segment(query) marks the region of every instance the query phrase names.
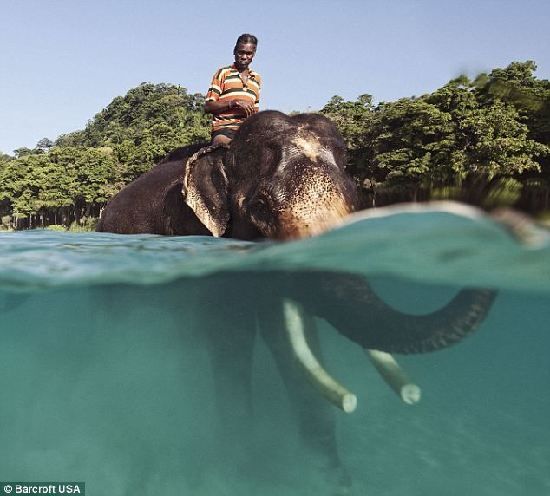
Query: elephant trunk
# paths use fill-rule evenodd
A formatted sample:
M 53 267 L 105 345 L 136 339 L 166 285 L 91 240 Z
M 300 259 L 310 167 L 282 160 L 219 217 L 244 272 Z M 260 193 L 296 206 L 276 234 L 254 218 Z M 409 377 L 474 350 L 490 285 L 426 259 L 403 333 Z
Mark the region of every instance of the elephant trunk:
M 485 319 L 498 291 L 483 289 L 464 289 L 457 294 L 450 303 L 443 308 L 431 314 L 424 316 L 399 316 L 400 318 L 389 319 L 392 329 L 399 338 L 382 341 L 383 349 L 389 352 L 408 354 L 422 353 L 439 350 L 457 343 L 478 329 L 481 324 Z M 379 322 L 385 323 L 384 315 Z
M 489 289 L 462 289 L 444 308 L 427 315 L 407 315 L 392 309 L 377 296 L 363 277 L 349 274 L 323 273 L 320 278 L 318 272 L 314 277 L 320 290 L 314 301 L 306 295 L 297 296 L 309 310 L 328 321 L 341 333 L 364 348 L 384 351 L 389 353 L 412 354 L 434 351 L 447 347 L 458 342 L 477 329 L 488 314 L 497 292 Z

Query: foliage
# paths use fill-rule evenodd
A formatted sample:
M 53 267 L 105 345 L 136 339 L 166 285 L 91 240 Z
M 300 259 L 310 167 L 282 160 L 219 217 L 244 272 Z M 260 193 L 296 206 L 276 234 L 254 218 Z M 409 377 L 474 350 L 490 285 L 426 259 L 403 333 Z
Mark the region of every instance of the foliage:
M 341 96 L 333 96 L 329 102 L 325 105 L 322 111 L 326 116 L 333 120 L 343 135 L 347 146 L 349 157 L 349 172 L 359 179 L 363 175 L 362 172 L 368 165 L 372 158 L 372 150 L 368 147 L 369 142 L 370 130 L 372 128 L 375 114 L 371 95 L 365 94 L 359 96 L 356 102 L 345 101 Z
M 173 85 L 143 83 L 123 96 L 117 97 L 88 123 L 84 130 L 60 136 L 54 141 L 43 137 L 34 149 L 20 148 L 14 151 L 14 157 L 0 153 L 0 215 L 9 217 L 13 227 L 44 226 L 49 224 L 91 228 L 92 224 L 86 220 L 97 216 L 108 200 L 126 184 L 148 170 L 172 149 L 209 138 L 209 120 L 203 109 L 204 101 L 202 95 L 188 95 L 184 87 Z
M 509 203 L 511 198 L 525 197 L 532 188 L 526 178 L 545 178 L 539 187 L 550 179 L 550 135 L 549 130 L 550 82 L 534 77 L 535 64 L 529 61 L 524 63 L 514 62 L 504 69 L 496 69 L 489 74 L 482 74 L 471 82 L 465 75 L 457 78 L 430 94 L 375 105 L 363 95 L 355 102 L 347 102 L 336 95 L 322 110 L 341 130 L 350 148 L 350 167 L 369 196 L 370 203 L 381 203 L 446 196 L 493 206 L 499 197 Z

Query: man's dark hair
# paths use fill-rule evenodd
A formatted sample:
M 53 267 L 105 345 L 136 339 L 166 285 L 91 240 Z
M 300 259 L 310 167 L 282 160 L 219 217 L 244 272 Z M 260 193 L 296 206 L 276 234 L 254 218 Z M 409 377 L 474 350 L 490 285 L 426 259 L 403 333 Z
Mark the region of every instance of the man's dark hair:
M 245 34 L 240 35 L 237 40 L 235 47 L 235 51 L 237 47 L 240 43 L 244 44 L 248 43 L 252 44 L 257 47 L 258 41 L 257 37 L 253 35 L 245 33 Z

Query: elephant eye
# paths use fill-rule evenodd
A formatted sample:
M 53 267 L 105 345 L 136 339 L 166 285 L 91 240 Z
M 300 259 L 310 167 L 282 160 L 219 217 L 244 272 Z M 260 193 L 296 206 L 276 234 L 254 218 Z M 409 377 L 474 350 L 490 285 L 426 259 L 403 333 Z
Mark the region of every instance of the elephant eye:
M 267 207 L 267 203 L 265 199 L 261 198 L 260 199 L 256 199 L 251 205 L 251 208 L 258 210 L 264 209 Z
M 263 197 L 254 198 L 249 204 L 248 208 L 251 215 L 258 217 L 265 217 L 268 213 L 268 207 L 269 203 L 267 199 Z
M 269 166 L 273 165 L 278 164 L 281 158 L 281 152 L 280 147 L 273 145 L 269 144 L 263 148 L 261 158 L 261 162 L 260 166 Z M 258 170 L 262 170 L 261 168 Z

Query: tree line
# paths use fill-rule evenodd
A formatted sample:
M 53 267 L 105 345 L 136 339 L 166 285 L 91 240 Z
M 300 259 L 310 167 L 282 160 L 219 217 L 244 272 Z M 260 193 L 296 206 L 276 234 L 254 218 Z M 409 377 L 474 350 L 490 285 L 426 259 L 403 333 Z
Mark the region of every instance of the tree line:
M 15 150 L 13 156 L 0 153 L 0 214 L 3 226 L 15 228 L 40 227 L 54 224 L 58 225 L 85 224 L 92 226 L 106 202 L 124 186 L 148 170 L 172 149 L 209 139 L 210 120 L 203 110 L 204 96 L 187 94 L 186 89 L 178 85 L 143 83 L 123 96 L 117 97 L 91 120 L 83 130 L 59 136 L 55 141 L 45 138 L 39 141 L 34 149 L 22 148 Z
M 514 206 L 533 213 L 541 213 L 550 209 L 550 81 L 537 79 L 534 74 L 536 66 L 533 61 L 511 63 L 508 67 L 481 74 L 472 80 L 465 76 L 458 77 L 430 94 L 374 104 L 371 95 L 362 95 L 355 101 L 346 101 L 335 95 L 321 111 L 336 122 L 347 142 L 350 170 L 360 184 L 367 203 L 371 205 L 380 205 L 397 202 L 447 198 L 460 200 L 490 208 L 497 205 Z
M 462 75 L 429 94 L 374 104 L 372 95 L 362 95 L 352 102 L 335 95 L 320 111 L 333 120 L 344 136 L 348 149 L 348 168 L 355 178 L 367 205 L 381 205 L 402 201 L 417 201 L 438 198 L 453 198 L 490 208 L 496 205 L 512 205 L 535 214 L 550 210 L 550 81 L 536 78 L 534 61 L 517 62 L 471 79 Z M 203 112 L 204 96 L 188 94 L 185 88 L 176 85 L 143 83 L 123 96 L 117 97 L 81 130 L 60 136 L 54 141 L 44 138 L 32 149 L 20 147 L 11 155 L 0 153 L 0 216 L 4 227 L 19 228 L 92 223 L 108 200 L 125 185 L 149 169 L 173 148 L 209 140 L 209 117 Z

